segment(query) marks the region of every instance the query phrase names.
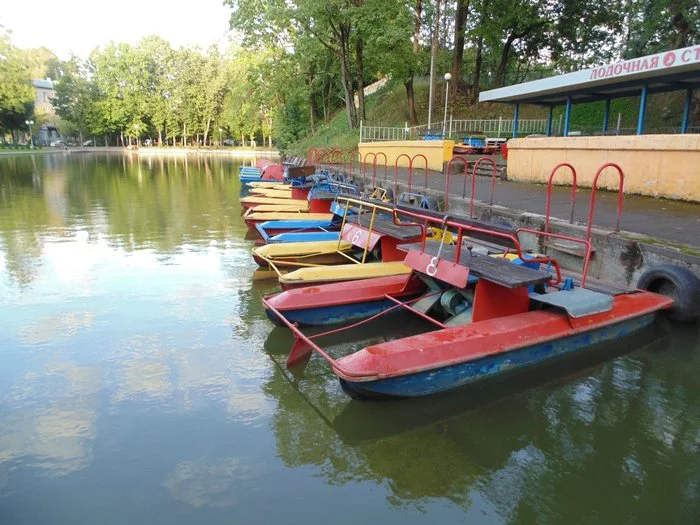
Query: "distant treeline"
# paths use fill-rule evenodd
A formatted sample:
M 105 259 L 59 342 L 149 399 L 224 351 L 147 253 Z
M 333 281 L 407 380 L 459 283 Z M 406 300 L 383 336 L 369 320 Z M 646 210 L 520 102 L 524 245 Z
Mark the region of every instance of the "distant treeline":
M 225 138 L 266 140 L 272 135 L 281 146 L 311 132 L 343 106 L 350 129 L 368 119 L 362 88 L 383 76 L 406 87 L 406 118 L 414 123 L 424 119 L 425 108 L 416 108 L 413 91 L 414 78 L 428 76 L 432 54 L 437 78 L 450 71 L 453 94 L 475 103 L 480 89 L 502 86 L 622 59 L 700 43 L 700 3 L 696 0 L 456 0 L 225 0 L 232 8 L 231 26 L 240 41 L 224 52 L 215 47 L 205 50 L 172 47 L 160 37 L 147 37 L 135 46 L 119 43 L 94 50 L 88 59 L 51 63 L 57 81 L 55 107 L 73 134 L 127 140 L 122 137 L 149 137 L 161 144 L 217 142 Z M 23 91 L 8 101 L 0 91 L 1 130 L 22 127 L 25 116 L 32 112 L 30 97 Z M 0 51 L 5 56 L 19 56 L 5 36 Z M 0 90 L 7 85 L 4 68 L 0 73 Z M 14 81 L 23 76 L 15 71 Z

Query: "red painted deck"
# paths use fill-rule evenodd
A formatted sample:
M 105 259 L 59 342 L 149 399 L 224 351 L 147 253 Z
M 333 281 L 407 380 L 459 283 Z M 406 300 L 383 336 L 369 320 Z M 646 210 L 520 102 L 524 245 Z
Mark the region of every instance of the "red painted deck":
M 281 293 L 266 297 L 266 301 L 273 307 L 281 312 L 309 308 L 320 308 L 383 299 L 385 295 L 397 296 L 404 293 L 413 294 L 418 293 L 426 286 L 418 279 L 414 278 L 410 275 L 401 275 L 353 281 L 349 281 L 291 289 Z

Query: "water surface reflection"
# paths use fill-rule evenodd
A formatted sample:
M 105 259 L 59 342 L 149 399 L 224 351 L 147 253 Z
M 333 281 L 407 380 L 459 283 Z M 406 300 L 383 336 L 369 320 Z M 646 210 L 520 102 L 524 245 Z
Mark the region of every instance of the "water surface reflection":
M 287 331 L 273 328 L 264 317 L 259 299 L 271 286 L 249 280 L 254 268 L 240 215 L 235 162 L 225 157 L 139 159 L 132 155 L 0 157 L 0 523 L 273 523 L 355 523 L 359 520 L 411 523 L 692 523 L 700 516 L 700 390 L 697 386 L 700 350 L 698 328 L 658 326 L 623 343 L 599 349 L 578 361 L 540 369 L 476 388 L 424 400 L 372 403 L 349 401 L 323 360 L 313 358 L 302 373 L 291 374 L 283 365 L 292 338 Z M 356 346 L 415 330 L 401 313 L 382 323 L 354 333 Z M 327 343 L 338 352 L 347 344 L 338 336 Z

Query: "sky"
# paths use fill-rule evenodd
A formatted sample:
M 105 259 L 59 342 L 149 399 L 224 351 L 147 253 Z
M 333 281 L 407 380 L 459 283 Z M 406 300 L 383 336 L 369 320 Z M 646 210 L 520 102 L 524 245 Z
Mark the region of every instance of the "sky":
M 231 8 L 223 5 L 223 0 L 120 0 L 116 2 L 96 2 L 92 0 L 36 0 L 25 2 L 4 0 L 0 13 L 0 25 L 12 32 L 11 39 L 14 45 L 21 48 L 47 47 L 63 59 L 69 58 L 72 53 L 85 59 L 91 50 L 113 41 L 134 44 L 144 36 L 155 34 L 167 39 L 175 48 L 186 45 L 198 45 L 204 48 L 213 43 L 224 46 L 228 43 Z

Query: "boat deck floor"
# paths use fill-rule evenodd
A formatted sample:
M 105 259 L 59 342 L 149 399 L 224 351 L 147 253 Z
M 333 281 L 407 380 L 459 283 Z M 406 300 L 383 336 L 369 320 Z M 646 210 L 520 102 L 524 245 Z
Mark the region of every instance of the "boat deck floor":
M 586 284 L 585 288 L 594 291 L 614 296 L 630 293 L 634 289 L 614 284 L 592 277 L 589 274 L 586 279 Z M 568 270 L 562 270 L 562 278 L 572 278 L 576 286 L 580 286 L 582 278 L 580 273 Z

